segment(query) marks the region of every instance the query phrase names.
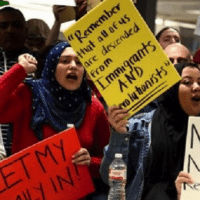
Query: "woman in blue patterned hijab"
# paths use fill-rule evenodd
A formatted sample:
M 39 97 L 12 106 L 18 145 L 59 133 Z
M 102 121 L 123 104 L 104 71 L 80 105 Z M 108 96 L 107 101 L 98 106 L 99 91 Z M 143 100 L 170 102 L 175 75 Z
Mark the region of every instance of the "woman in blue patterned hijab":
M 33 101 L 32 105 L 33 111 L 33 116 L 31 122 L 31 127 L 37 135 L 38 139 L 43 140 L 42 125 L 49 123 L 57 132 L 63 131 L 68 128 L 66 124 L 74 124 L 75 128 L 79 128 L 81 124 L 85 114 L 87 102 L 91 102 L 91 93 L 90 89 L 87 85 L 84 68 L 82 66 L 78 58 L 75 62 L 76 66 L 80 66 L 79 72 L 81 69 L 80 76 L 80 86 L 73 88 L 76 84 L 79 78 L 77 74 L 73 72 L 73 69 L 69 69 L 71 70 L 70 74 L 61 68 L 69 62 L 69 58 L 65 52 L 70 46 L 68 42 L 63 42 L 58 44 L 52 48 L 47 56 L 41 78 L 37 80 L 31 81 L 25 81 L 30 87 L 32 91 L 33 95 Z M 72 84 L 72 89 L 67 86 L 61 83 L 68 81 L 68 85 Z M 61 66 L 59 70 L 57 66 Z

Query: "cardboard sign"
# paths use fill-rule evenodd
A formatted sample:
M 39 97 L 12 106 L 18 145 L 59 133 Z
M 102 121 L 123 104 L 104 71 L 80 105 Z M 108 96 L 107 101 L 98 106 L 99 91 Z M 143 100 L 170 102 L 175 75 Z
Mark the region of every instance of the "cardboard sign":
M 90 11 L 91 10 L 101 3 L 103 0 L 87 0 L 87 11 Z
M 76 16 L 75 7 L 71 6 L 66 6 L 65 8 L 59 15 L 61 23 L 69 21 L 74 20 Z
M 72 155 L 80 149 L 79 141 L 76 132 L 74 128 L 71 128 L 63 132 L 36 144 L 0 162 L 0 199 L 3 200 L 56 200 L 73 200 L 81 198 L 94 190 L 92 181 L 91 180 L 89 172 L 86 166 L 74 165 L 71 161 Z
M 116 105 L 128 109 L 131 115 L 135 113 L 152 101 L 178 81 L 181 79 L 174 67 L 148 27 L 135 7 L 132 0 L 105 0 L 69 28 L 63 32 L 65 36 L 72 46 L 90 77 L 91 78 L 109 106 Z
M 200 155 L 199 157 L 200 149 L 200 117 L 189 117 L 188 127 L 186 143 L 185 157 L 184 164 L 184 171 L 192 175 L 193 179 L 194 179 L 195 183 L 191 185 L 184 183 L 182 189 L 181 196 L 181 200 L 186 200 L 190 199 L 195 200 L 199 200 L 200 198 Z
M 194 33 L 195 35 L 199 35 L 200 37 L 200 15 L 197 20 L 197 23 L 196 28 Z

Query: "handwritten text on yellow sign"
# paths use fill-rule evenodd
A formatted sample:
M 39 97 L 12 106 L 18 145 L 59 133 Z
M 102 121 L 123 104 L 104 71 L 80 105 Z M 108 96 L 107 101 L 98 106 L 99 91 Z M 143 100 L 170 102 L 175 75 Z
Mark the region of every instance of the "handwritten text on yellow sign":
M 164 52 L 135 7 L 131 0 L 106 0 L 90 12 L 75 24 L 64 32 L 65 37 L 70 43 L 76 52 L 88 74 L 95 84 L 109 106 L 114 105 L 118 105 L 122 108 L 127 108 L 131 114 L 134 114 L 161 94 L 168 89 L 180 79 L 178 74 Z

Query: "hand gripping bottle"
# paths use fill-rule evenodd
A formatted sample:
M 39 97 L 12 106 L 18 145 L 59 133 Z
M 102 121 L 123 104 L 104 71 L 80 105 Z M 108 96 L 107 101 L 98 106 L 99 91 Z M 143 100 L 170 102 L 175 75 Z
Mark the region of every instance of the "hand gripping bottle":
M 115 158 L 111 164 L 110 163 L 109 170 L 109 184 L 110 188 L 108 198 L 108 200 L 125 200 L 125 194 L 126 176 L 127 167 L 126 165 L 122 158 L 122 154 L 116 153 L 115 156 Z

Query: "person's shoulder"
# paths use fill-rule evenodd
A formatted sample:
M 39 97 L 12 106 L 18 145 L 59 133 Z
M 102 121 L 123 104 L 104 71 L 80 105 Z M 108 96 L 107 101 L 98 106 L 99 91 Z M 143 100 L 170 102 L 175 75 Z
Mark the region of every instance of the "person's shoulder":
M 103 106 L 99 99 L 94 96 L 91 97 L 91 102 L 93 106 L 103 107 Z
M 150 123 L 151 123 L 153 115 L 155 111 L 156 110 L 151 110 L 147 112 L 141 112 L 137 113 L 130 118 L 129 121 L 129 131 L 140 130 L 146 130 L 147 132 Z
M 157 108 L 157 101 L 155 100 L 143 108 L 133 116 L 133 118 L 138 119 L 143 119 L 149 121 L 151 120 L 154 113 Z
M 152 110 L 151 110 L 147 112 L 141 112 L 137 113 L 130 118 L 130 120 L 140 120 L 151 121 L 154 113 L 156 109 Z
M 93 95 L 91 99 L 90 107 L 93 111 L 94 112 L 105 112 L 105 110 L 102 103 L 95 97 Z
M 151 109 L 153 110 L 149 110 L 148 112 L 141 112 L 137 114 L 134 115 L 135 118 L 142 119 L 151 120 L 154 113 L 156 109 Z
M 32 94 L 32 92 L 30 88 L 29 89 L 28 85 L 23 82 L 24 83 L 20 83 L 16 91 L 22 93 L 27 92 L 25 93 L 29 94 L 27 93 Z

